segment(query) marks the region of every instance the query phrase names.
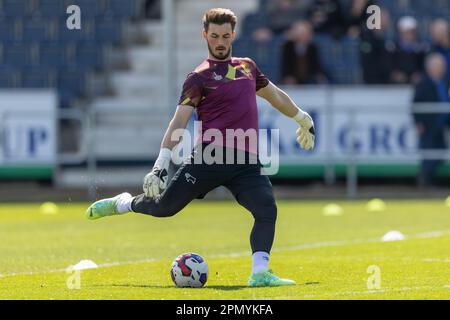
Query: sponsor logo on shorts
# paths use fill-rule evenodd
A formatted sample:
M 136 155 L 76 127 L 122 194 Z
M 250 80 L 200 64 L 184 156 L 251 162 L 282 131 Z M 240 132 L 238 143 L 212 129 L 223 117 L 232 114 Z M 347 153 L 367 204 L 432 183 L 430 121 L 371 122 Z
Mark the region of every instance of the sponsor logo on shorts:
M 195 184 L 196 182 L 196 178 L 191 175 L 192 174 L 186 173 L 185 172 L 185 177 L 187 182 L 190 183 Z

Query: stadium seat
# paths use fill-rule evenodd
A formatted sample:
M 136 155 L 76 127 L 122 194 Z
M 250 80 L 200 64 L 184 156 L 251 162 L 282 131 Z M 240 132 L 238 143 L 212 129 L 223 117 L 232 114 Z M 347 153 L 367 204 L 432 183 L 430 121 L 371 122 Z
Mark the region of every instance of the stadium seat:
M 69 107 L 74 99 L 78 97 L 83 96 L 86 91 L 86 75 L 84 72 L 76 71 L 66 71 L 62 72 L 59 72 L 57 78 L 57 83 L 58 91 L 60 95 L 60 100 L 62 107 Z
M 62 17 L 66 15 L 66 9 L 63 5 L 63 1 L 59 0 L 39 0 L 39 6 L 37 10 L 42 17 L 47 19 L 50 18 L 58 18 Z
M 46 67 L 53 69 L 66 68 L 69 64 L 69 60 L 67 52 L 66 47 L 60 44 L 54 43 L 42 43 L 40 47 L 40 65 Z
M 4 20 L 0 20 L 0 40 L 3 42 L 11 42 L 15 40 L 16 38 L 16 36 L 14 30 L 14 25 L 11 23 L 12 22 L 5 19 Z
M 259 9 L 264 12 L 267 12 L 268 6 L 270 2 L 270 0 L 259 0 Z
M 314 42 L 317 46 L 320 60 L 325 73 L 329 76 L 329 80 L 333 83 L 335 82 L 334 76 L 335 70 L 336 65 L 339 64 L 339 58 L 340 54 L 339 51 L 340 47 L 336 45 L 336 40 L 330 36 L 326 34 L 316 33 L 314 37 Z
M 140 11 L 139 9 L 139 5 L 142 1 L 132 0 L 125 1 L 119 0 L 109 0 L 108 3 L 107 9 L 107 13 L 111 14 L 116 17 L 123 18 L 133 18 L 137 16 Z
M 20 86 L 20 73 L 16 68 L 12 68 L 4 65 L 0 65 L 0 88 L 10 88 Z
M 30 8 L 31 1 L 27 0 L 3 0 L 3 8 L 2 10 L 7 17 L 10 18 L 21 18 L 25 15 L 27 15 L 30 11 L 31 6 Z
M 0 22 L 0 41 L 5 42 L 17 42 L 22 40 L 23 30 L 23 23 L 21 19 L 1 19 Z
M 22 87 L 27 88 L 46 88 L 55 86 L 56 82 L 51 72 L 44 68 L 34 68 L 30 69 L 22 71 Z
M 38 54 L 33 46 L 26 45 L 21 43 L 16 44 L 10 44 L 4 47 L 4 62 L 6 66 L 14 67 L 19 68 L 38 64 Z
M 77 64 L 80 68 L 87 69 L 101 69 L 103 66 L 103 53 L 104 49 L 102 45 L 99 45 L 95 43 L 90 42 L 86 43 L 78 44 L 77 48 L 76 59 Z
M 65 20 L 59 20 L 58 33 L 59 41 L 65 43 L 69 42 L 90 41 L 95 39 L 95 25 L 96 23 L 94 19 L 87 19 L 87 18 L 83 20 L 82 29 L 75 29 L 71 30 L 67 28 Z
M 90 0 L 63 0 L 64 4 L 64 12 L 66 12 L 66 8 L 70 6 L 71 5 L 76 5 L 80 7 L 82 20 L 83 19 L 85 18 L 92 19 L 102 14 L 102 9 L 99 0 L 94 1 Z M 127 2 L 129 1 L 125 1 L 123 2 Z
M 253 32 L 255 30 L 266 25 L 267 17 L 268 16 L 264 13 L 260 12 L 255 12 L 257 13 L 251 13 L 245 16 L 242 26 L 242 33 L 247 35 L 251 35 Z
M 235 55 L 239 57 L 251 57 L 256 62 L 260 69 L 266 76 L 270 78 L 272 82 L 277 83 L 280 81 L 280 68 L 281 50 L 284 39 L 281 37 L 275 37 L 270 41 L 266 43 L 260 43 L 255 41 L 249 37 L 241 37 L 235 41 L 233 48 Z
M 325 71 L 329 77 L 332 83 L 343 84 L 353 84 L 361 81 L 361 75 L 360 54 L 359 47 L 360 43 L 358 39 L 354 39 L 349 37 L 345 37 L 339 40 L 325 34 L 315 34 L 314 41 L 318 47 L 320 60 Z
M 105 19 L 101 20 L 97 20 L 96 25 L 95 39 L 101 42 L 117 44 L 121 42 L 122 38 L 122 22 L 115 19 Z
M 35 42 L 41 42 L 50 39 L 48 29 L 49 25 L 44 20 L 38 19 L 32 19 L 34 20 L 27 21 L 27 19 L 24 23 L 23 32 L 23 41 L 26 42 L 30 43 Z
M 233 55 L 237 57 L 248 57 L 252 56 L 252 51 L 253 47 L 252 45 L 252 41 L 250 37 L 243 36 L 238 38 L 237 38 L 233 44 Z

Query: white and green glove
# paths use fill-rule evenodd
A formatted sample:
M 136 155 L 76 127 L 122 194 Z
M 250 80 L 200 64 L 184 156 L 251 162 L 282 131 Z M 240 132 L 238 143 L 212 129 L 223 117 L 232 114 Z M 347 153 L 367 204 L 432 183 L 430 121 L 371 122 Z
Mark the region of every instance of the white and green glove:
M 151 172 L 147 174 L 144 178 L 143 187 L 144 194 L 148 197 L 155 198 L 159 195 L 166 189 L 168 181 L 168 171 L 171 159 L 172 152 L 168 149 L 165 148 L 161 149 L 158 157 Z
M 299 110 L 298 114 L 292 118 L 296 120 L 300 127 L 296 130 L 297 137 L 297 141 L 302 149 L 308 150 L 312 150 L 314 148 L 315 138 L 315 132 L 314 123 L 312 119 L 309 114 L 301 110 Z

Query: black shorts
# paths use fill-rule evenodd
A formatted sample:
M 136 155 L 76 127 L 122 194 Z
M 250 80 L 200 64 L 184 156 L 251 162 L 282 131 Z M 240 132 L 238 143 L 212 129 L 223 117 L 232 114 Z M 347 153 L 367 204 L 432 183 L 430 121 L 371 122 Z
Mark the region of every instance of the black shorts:
M 235 198 L 239 201 L 239 194 L 251 192 L 254 193 L 256 197 L 267 202 L 275 202 L 273 195 L 271 182 L 267 176 L 261 173 L 262 166 L 255 156 L 246 152 L 244 154 L 237 152 L 234 153 L 235 157 L 233 161 L 245 159 L 244 163 L 238 164 L 234 162 L 230 164 L 230 159 L 226 162 L 226 152 L 222 150 L 223 159 L 222 163 L 206 163 L 200 159 L 198 149 L 196 149 L 188 159 L 180 167 L 169 182 L 167 188 L 160 196 L 155 199 L 151 199 L 142 194 L 136 197 L 132 205 L 132 211 L 141 213 L 164 217 L 174 215 L 194 199 L 199 199 L 204 198 L 207 193 L 220 186 L 224 186 L 229 189 Z

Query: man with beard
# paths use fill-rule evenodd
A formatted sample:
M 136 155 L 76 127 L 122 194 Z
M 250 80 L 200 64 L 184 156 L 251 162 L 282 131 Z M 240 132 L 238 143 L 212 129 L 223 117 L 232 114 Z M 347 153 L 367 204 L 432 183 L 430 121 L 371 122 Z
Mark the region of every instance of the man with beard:
M 163 139 L 159 156 L 154 165 L 153 169 L 144 179 L 143 194 L 134 197 L 127 193 L 123 193 L 115 197 L 97 201 L 86 210 L 87 219 L 94 219 L 131 212 L 145 214 L 157 217 L 167 217 L 175 215 L 194 199 L 203 198 L 205 194 L 219 186 L 224 186 L 230 190 L 239 204 L 251 212 L 255 221 L 250 237 L 252 253 L 252 272 L 247 284 L 251 287 L 293 285 L 295 281 L 279 278 L 269 268 L 269 256 L 274 238 L 277 208 L 270 181 L 266 175 L 261 174 L 261 165 L 258 159 L 258 139 L 245 139 L 248 132 L 258 133 L 258 119 L 256 95 L 265 99 L 280 112 L 298 122 L 297 141 L 303 149 L 310 150 L 314 147 L 315 134 L 312 118 L 293 103 L 288 95 L 273 84 L 261 73 L 254 61 L 249 58 L 237 58 L 231 56 L 232 44 L 236 36 L 235 29 L 237 18 L 231 10 L 219 8 L 208 10 L 203 18 L 203 37 L 207 43 L 209 55 L 193 72 L 189 73 L 185 81 L 177 109 Z M 172 155 L 172 149 L 179 143 L 179 139 L 172 139 L 172 133 L 179 129 L 185 129 L 194 109 L 202 126 L 201 137 L 190 158 L 181 166 L 172 179 L 168 181 L 168 169 Z M 219 155 L 219 162 L 209 163 L 204 159 L 201 150 L 211 148 Z M 209 130 L 222 133 L 223 139 L 216 135 L 213 140 Z M 226 132 L 230 130 L 235 132 L 231 137 Z M 244 136 L 235 136 L 236 132 L 242 132 Z M 244 144 L 235 143 L 236 138 Z M 228 156 L 231 149 L 232 162 Z M 236 157 L 243 161 L 236 163 Z

